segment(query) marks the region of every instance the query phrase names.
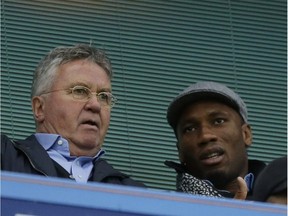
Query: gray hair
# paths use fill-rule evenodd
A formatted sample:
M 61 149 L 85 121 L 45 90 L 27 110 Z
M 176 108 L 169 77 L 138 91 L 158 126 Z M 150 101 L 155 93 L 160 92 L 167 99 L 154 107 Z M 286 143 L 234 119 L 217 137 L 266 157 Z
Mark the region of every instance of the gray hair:
M 104 51 L 91 46 L 92 45 L 78 44 L 71 47 L 57 47 L 52 50 L 41 60 L 36 69 L 34 75 L 32 87 L 31 98 L 38 96 L 42 94 L 46 91 L 51 90 L 53 82 L 57 74 L 57 71 L 60 66 L 64 64 L 72 61 L 85 59 L 95 63 L 104 69 L 108 76 L 111 81 L 113 76 L 111 63 L 108 57 Z

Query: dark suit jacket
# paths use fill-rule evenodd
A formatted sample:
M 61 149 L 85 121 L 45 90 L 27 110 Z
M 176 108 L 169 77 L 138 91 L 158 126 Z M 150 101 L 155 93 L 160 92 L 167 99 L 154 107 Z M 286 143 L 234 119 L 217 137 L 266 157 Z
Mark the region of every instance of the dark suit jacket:
M 49 157 L 48 153 L 45 150 L 38 142 L 34 135 L 29 136 L 27 139 L 20 141 L 13 141 L 9 139 L 6 135 L 1 135 L 1 170 L 8 171 L 26 173 L 48 176 L 54 177 L 69 178 L 69 173 L 63 168 Z M 105 159 L 99 159 L 94 162 L 94 166 L 92 170 L 92 174 L 88 181 L 110 183 L 114 184 L 134 186 L 145 187 L 145 185 L 132 179 L 127 175 L 113 168 Z

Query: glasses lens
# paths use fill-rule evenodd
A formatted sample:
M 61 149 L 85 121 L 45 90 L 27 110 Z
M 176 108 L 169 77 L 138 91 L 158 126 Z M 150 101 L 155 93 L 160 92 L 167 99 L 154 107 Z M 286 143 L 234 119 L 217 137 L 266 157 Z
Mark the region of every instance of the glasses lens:
M 90 90 L 87 88 L 83 86 L 75 86 L 72 90 L 72 92 L 74 99 L 81 100 L 85 100 L 89 98 L 90 94 Z
M 72 94 L 74 99 L 78 100 L 82 100 L 84 101 L 89 100 L 90 97 L 91 99 L 92 94 L 96 94 L 98 102 L 103 106 L 108 106 L 112 107 L 115 103 L 116 102 L 116 98 L 109 92 L 101 92 L 97 94 L 98 93 L 91 93 L 90 89 L 87 88 L 83 86 L 76 86 L 72 88 Z
M 113 106 L 112 102 L 113 100 L 113 95 L 111 93 L 107 92 L 102 92 L 98 94 L 98 99 L 101 104 L 105 106 Z

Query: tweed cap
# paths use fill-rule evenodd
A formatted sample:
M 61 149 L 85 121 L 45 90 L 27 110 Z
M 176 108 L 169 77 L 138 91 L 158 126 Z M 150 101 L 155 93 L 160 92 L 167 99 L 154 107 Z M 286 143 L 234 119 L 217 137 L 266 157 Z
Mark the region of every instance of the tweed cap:
M 170 104 L 167 110 L 167 118 L 168 122 L 174 130 L 176 130 L 177 124 L 180 117 L 181 113 L 186 106 L 191 104 L 197 101 L 205 99 L 209 100 L 210 99 L 224 103 L 230 106 L 236 110 L 243 119 L 245 123 L 248 123 L 248 115 L 246 106 L 244 102 L 239 95 L 232 90 L 226 86 L 222 84 L 214 82 L 200 82 L 193 84 L 187 88 L 177 96 L 173 100 Z

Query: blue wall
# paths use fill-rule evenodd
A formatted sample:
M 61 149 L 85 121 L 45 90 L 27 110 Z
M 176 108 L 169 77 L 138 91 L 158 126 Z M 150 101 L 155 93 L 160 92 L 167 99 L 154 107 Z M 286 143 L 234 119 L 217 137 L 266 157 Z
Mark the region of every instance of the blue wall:
M 211 215 L 215 216 L 219 215 L 248 216 L 258 216 L 287 215 L 287 210 L 284 206 L 248 201 L 241 201 L 230 199 L 224 199 L 203 197 L 199 197 L 181 193 L 150 189 L 146 189 L 98 183 L 93 183 L 81 184 L 69 180 L 15 173 L 3 172 L 1 174 L 1 215 L 14 215 L 19 214 L 38 216 L 77 215 L 105 215 L 129 215 L 161 215 L 170 216 L 179 215 Z

